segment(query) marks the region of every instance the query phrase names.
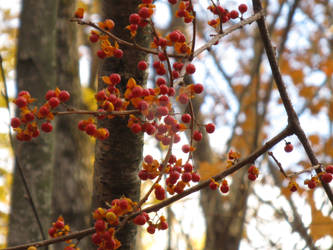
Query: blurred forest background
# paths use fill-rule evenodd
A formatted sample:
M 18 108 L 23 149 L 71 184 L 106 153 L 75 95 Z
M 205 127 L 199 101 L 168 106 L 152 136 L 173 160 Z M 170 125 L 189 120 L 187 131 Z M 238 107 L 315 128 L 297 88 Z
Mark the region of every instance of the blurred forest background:
M 165 210 L 170 230 L 149 235 L 140 227 L 137 237 L 137 249 L 333 249 L 333 209 L 321 187 L 310 191 L 303 182 L 311 177 L 310 173 L 300 175 L 297 179 L 300 189 L 292 194 L 287 188 L 287 183 L 270 157 L 266 155 L 255 162 L 261 174 L 255 183 L 248 181 L 246 168 L 228 177 L 231 188 L 228 196 L 206 189 L 180 201 Z M 205 93 L 193 100 L 196 116 L 200 123 L 214 122 L 217 127 L 215 134 L 206 135 L 197 146 L 193 162 L 203 181 L 225 169 L 226 155 L 230 149 L 238 150 L 243 158 L 287 125 L 287 117 L 275 86 L 256 24 L 252 23 L 223 38 L 219 43 L 194 60 L 197 70 L 189 82 L 204 83 Z M 96 110 L 94 95 L 97 89 L 98 79 L 103 61 L 96 56 L 97 46 L 89 41 L 90 28 L 68 22 L 78 6 L 86 9 L 85 18 L 98 22 L 106 13 L 104 1 L 29 0 L 19 1 L 0 0 L 0 52 L 10 101 L 16 97 L 18 90 L 30 88 L 42 103 L 46 90 L 57 87 L 71 92 L 71 105 L 83 109 Z M 266 11 L 266 19 L 284 80 L 302 125 L 320 162 L 326 165 L 333 162 L 333 2 L 322 0 L 262 0 Z M 45 233 L 58 215 L 62 215 L 73 230 L 78 230 L 89 226 L 93 183 L 94 148 L 95 141 L 77 129 L 77 122 L 83 118 L 75 116 L 56 117 L 54 133 L 28 143 L 14 143 L 19 161 L 24 171 L 41 219 Z M 8 134 L 9 117 L 15 115 L 15 108 L 10 104 L 10 113 L 6 104 L 6 89 L 2 79 L 0 102 L 0 246 L 5 247 L 7 243 L 14 245 L 41 239 L 38 226 L 27 202 L 19 171 L 14 171 L 15 158 Z M 157 11 L 153 18 L 159 31 L 164 35 L 177 28 L 191 38 L 192 27 L 174 16 L 175 10 L 166 0 L 155 0 Z M 295 136 L 287 139 L 294 144 L 293 153 L 284 153 L 284 142 L 273 148 L 273 153 L 287 172 L 295 172 L 311 166 Z M 212 3 L 207 0 L 195 0 L 194 4 L 197 12 L 197 47 L 207 42 L 215 31 L 206 23 L 212 17 L 206 8 Z M 146 137 L 144 143 L 143 155 L 150 154 L 159 160 L 167 149 L 156 140 Z M 250 1 L 240 1 L 224 0 L 220 4 L 229 10 L 236 9 L 240 3 L 247 3 L 249 7 L 246 18 L 253 13 Z M 155 76 L 149 73 L 147 85 L 153 87 Z M 89 242 L 81 241 L 81 249 L 89 249 Z M 176 152 L 182 155 L 181 145 L 175 145 Z M 10 221 L 9 213 L 11 209 L 15 215 Z M 147 183 L 140 190 L 149 188 Z M 152 66 L 152 57 L 147 59 Z M 151 198 L 150 203 L 158 202 Z

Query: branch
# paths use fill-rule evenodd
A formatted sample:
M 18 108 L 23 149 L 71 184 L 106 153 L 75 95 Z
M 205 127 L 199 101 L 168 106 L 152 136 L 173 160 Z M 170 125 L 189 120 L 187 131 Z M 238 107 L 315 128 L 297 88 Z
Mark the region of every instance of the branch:
M 282 140 L 288 136 L 292 134 L 292 130 L 290 126 L 288 126 L 278 134 L 270 140 L 265 143 L 262 147 L 258 149 L 247 157 L 233 166 L 213 177 L 214 180 L 218 181 L 233 173 L 237 171 L 248 164 L 252 163 L 259 157 Z M 167 206 L 178 200 L 183 198 L 208 186 L 211 180 L 207 180 L 192 187 L 179 194 L 173 196 L 155 205 L 153 205 L 135 213 L 128 215 L 125 219 L 127 222 L 142 212 L 146 212 L 148 213 L 152 212 L 156 212 L 162 208 Z M 81 238 L 94 233 L 96 228 L 92 227 L 84 230 L 71 233 L 65 236 L 60 237 L 48 240 L 41 241 L 8 248 L 2 249 L 3 250 L 21 250 L 25 249 L 30 246 L 41 247 L 39 246 L 44 246 L 76 238 Z
M 318 165 L 318 161 L 303 130 L 300 125 L 299 120 L 290 100 L 278 66 L 274 51 L 267 29 L 265 22 L 264 15 L 257 21 L 258 26 L 261 36 L 266 52 L 269 61 L 273 76 L 275 81 L 282 100 L 283 104 L 288 116 L 288 123 L 292 128 L 294 132 L 305 149 L 306 153 L 309 158 L 312 165 Z M 333 205 L 333 194 L 328 184 L 321 181 L 323 187 L 332 205 Z M 262 10 L 262 8 L 260 0 L 252 0 L 255 13 L 260 13 Z M 317 168 L 316 173 L 318 174 L 322 172 L 321 168 Z

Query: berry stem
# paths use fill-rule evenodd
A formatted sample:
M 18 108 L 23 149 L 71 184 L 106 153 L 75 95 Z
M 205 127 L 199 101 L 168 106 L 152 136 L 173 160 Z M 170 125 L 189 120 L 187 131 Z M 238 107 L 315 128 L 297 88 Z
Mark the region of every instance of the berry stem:
M 288 178 L 288 176 L 283 169 L 281 164 L 276 158 L 273 153 L 274 152 L 269 151 L 268 154 L 268 155 L 272 157 L 274 161 L 275 161 L 281 172 L 283 174 L 285 178 Z

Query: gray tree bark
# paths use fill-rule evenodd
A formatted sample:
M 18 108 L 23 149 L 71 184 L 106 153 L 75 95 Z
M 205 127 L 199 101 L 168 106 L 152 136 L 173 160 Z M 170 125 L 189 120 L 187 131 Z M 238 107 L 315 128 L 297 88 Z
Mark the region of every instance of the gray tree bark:
M 53 222 L 60 215 L 64 216 L 65 223 L 70 225 L 72 232 L 89 226 L 91 204 L 93 165 L 92 159 L 93 155 L 93 144 L 89 137 L 77 128 L 78 121 L 84 118 L 73 114 L 72 116 L 62 116 L 56 117 L 56 127 L 54 173 L 53 172 L 54 180 L 52 196 Z M 81 87 L 79 78 L 77 32 L 78 25 L 69 21 L 76 9 L 76 1 L 68 0 L 59 0 L 57 24 L 57 86 L 62 90 L 66 90 L 72 95 L 66 104 L 78 108 L 82 107 Z M 80 242 L 81 249 L 87 249 L 84 240 Z M 63 249 L 63 244 L 55 245 L 57 249 Z
M 54 0 L 24 0 L 22 4 L 21 22 L 19 32 L 17 62 L 17 77 L 18 91 L 24 90 L 28 90 L 33 97 L 37 99 L 36 104 L 39 105 L 45 101 L 44 96 L 47 90 L 55 87 L 56 72 L 55 49 L 56 42 L 55 38 L 56 34 L 55 26 L 58 1 Z M 53 156 L 53 134 L 47 134 L 43 133 L 37 138 L 30 142 L 21 142 L 16 144 L 15 151 L 19 163 L 23 169 L 25 175 L 33 197 L 39 216 L 41 222 L 44 227 L 45 235 L 50 224 L 51 202 Z M 14 173 L 11 197 L 11 209 L 9 219 L 8 246 L 42 239 L 41 234 L 30 205 L 25 196 L 25 191 L 16 165 Z

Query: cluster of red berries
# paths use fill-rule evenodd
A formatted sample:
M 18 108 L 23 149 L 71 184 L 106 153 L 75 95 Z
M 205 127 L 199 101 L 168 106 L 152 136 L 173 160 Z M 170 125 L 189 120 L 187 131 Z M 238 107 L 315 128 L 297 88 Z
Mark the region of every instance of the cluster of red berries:
M 239 13 L 241 14 L 240 18 L 242 21 L 243 15 L 247 10 L 248 8 L 246 4 L 240 4 L 238 7 L 238 11 L 236 10 L 231 10 L 230 12 L 226 9 L 219 5 L 218 6 L 214 5 L 210 5 L 208 8 L 213 14 L 218 16 L 218 17 L 209 21 L 208 24 L 216 29 L 221 22 L 224 23 L 228 22 L 231 19 L 235 19 L 239 18 Z
M 178 6 L 178 9 L 175 14 L 176 17 L 183 18 L 184 23 L 188 23 L 192 22 L 194 18 L 193 13 L 193 9 L 191 3 L 187 0 L 182 0 Z M 169 3 L 174 5 L 175 4 L 177 3 L 177 0 L 169 0 Z
M 219 183 L 213 179 L 212 178 L 210 179 L 209 188 L 212 190 L 217 190 L 219 188 L 220 191 L 225 194 L 226 193 L 228 193 L 230 188 L 226 179 L 224 179 Z
M 146 212 L 142 212 L 133 219 L 133 223 L 141 226 L 146 224 L 147 223 L 148 223 L 147 232 L 151 234 L 154 234 L 156 230 L 156 229 L 161 230 L 166 230 L 168 227 L 168 225 L 164 216 L 160 216 L 157 221 L 158 222 L 154 223 L 150 220 L 149 216 Z
M 91 118 L 86 119 L 88 120 L 81 120 L 78 124 L 78 126 L 79 130 L 84 131 L 89 135 L 94 137 L 97 139 L 103 140 L 109 137 L 109 132 L 107 128 L 97 128 L 97 127 L 93 119 Z
M 20 110 L 20 117 L 13 117 L 11 120 L 11 127 L 17 132 L 16 136 L 18 140 L 25 141 L 29 141 L 33 138 L 38 137 L 40 133 L 36 120 L 47 120 L 41 124 L 41 130 L 47 133 L 52 131 L 53 127 L 50 121 L 54 119 L 54 115 L 51 111 L 57 107 L 61 104 L 69 100 L 70 95 L 67 91 L 56 88 L 55 90 L 50 90 L 46 93 L 45 97 L 46 101 L 39 109 L 35 106 L 33 107 L 29 104 L 34 103 L 35 99 L 33 99 L 28 91 L 23 91 L 19 92 L 18 97 L 13 101 Z
M 156 160 L 150 155 L 146 155 L 144 158 L 144 161 L 142 165 L 142 169 L 138 175 L 141 180 L 154 179 L 162 173 L 162 171 L 167 175 L 166 182 L 167 192 L 172 195 L 175 193 L 182 193 L 187 185 L 191 182 L 200 182 L 200 177 L 198 173 L 194 172 L 193 166 L 188 162 L 182 165 L 182 159 L 177 159 L 176 156 L 172 155 L 169 158 L 168 164 L 164 167 Z M 166 195 L 166 191 L 161 185 L 157 184 L 154 187 L 155 196 L 157 200 L 161 200 L 165 199 Z
M 70 226 L 66 224 L 65 224 L 64 220 L 62 216 L 59 216 L 56 221 L 52 223 L 52 227 L 50 229 L 49 227 L 48 233 L 51 238 L 55 238 L 66 235 L 70 233 Z M 67 240 L 66 242 L 68 245 L 63 249 L 66 250 L 78 250 L 80 249 L 76 247 L 75 244 L 71 244 L 72 240 Z
M 98 250 L 108 250 L 120 248 L 121 244 L 115 237 L 115 227 L 119 225 L 119 218 L 124 215 L 134 211 L 137 204 L 130 199 L 125 197 L 113 200 L 111 203 L 111 207 L 107 209 L 101 208 L 96 209 L 93 214 L 93 218 L 96 220 L 94 225 L 96 232 L 92 235 L 92 239 L 93 243 L 99 246 Z
M 304 184 L 308 186 L 309 189 L 313 189 L 319 185 L 320 184 L 320 180 L 324 183 L 328 184 L 332 181 L 333 177 L 333 165 L 328 165 L 327 167 L 326 165 L 325 171 L 318 174 L 318 176 L 314 176 L 310 178 L 312 179 L 306 179 L 304 182 Z M 296 182 L 295 181 L 291 181 L 288 186 L 289 190 L 293 192 L 297 191 L 298 186 Z
M 259 170 L 255 165 L 251 165 L 248 170 L 248 179 L 252 181 L 256 180 L 259 174 Z

